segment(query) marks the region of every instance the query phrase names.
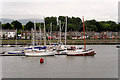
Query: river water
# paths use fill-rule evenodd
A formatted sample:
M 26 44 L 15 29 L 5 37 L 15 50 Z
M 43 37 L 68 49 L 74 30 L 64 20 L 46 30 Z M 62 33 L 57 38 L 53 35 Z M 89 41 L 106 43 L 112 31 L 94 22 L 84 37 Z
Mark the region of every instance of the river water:
M 42 57 L 44 59 L 44 63 L 42 64 L 40 64 L 40 59 L 41 57 L 34 57 L 16 56 L 0 56 L 1 59 L 2 57 L 2 78 L 118 78 L 118 50 L 116 47 L 116 45 L 90 45 L 86 46 L 89 48 L 93 48 L 96 52 L 96 55 L 94 56 L 74 56 L 65 56 L 67 55 L 59 56 L 58 55 L 54 56 L 46 57 Z M 4 51 L 7 51 L 15 49 L 16 48 L 3 48 Z M 19 49 L 18 47 L 17 49 Z

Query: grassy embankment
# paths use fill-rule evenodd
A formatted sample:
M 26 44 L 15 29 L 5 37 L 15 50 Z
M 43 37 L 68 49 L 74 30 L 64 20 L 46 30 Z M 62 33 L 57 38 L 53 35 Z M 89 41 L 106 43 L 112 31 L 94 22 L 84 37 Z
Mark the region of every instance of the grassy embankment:
M 120 44 L 120 39 L 86 39 L 86 44 L 89 45 L 116 45 Z M 84 40 L 67 40 L 67 44 L 70 45 L 83 45 L 84 44 Z M 17 44 L 22 45 L 26 45 L 31 44 L 31 40 L 17 40 Z M 2 40 L 2 44 L 5 45 L 9 44 L 14 45 L 16 42 L 16 40 Z M 52 40 L 52 43 L 54 41 L 56 43 L 59 41 L 57 40 Z M 47 44 L 49 44 L 49 42 L 47 39 Z M 61 41 L 64 43 L 64 40 Z M 42 42 L 43 44 L 43 39 Z

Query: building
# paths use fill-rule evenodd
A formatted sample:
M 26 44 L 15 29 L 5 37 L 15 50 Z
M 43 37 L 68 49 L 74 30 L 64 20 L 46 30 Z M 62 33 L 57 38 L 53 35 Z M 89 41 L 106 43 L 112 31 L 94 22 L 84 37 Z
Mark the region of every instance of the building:
M 31 39 L 34 33 L 35 32 L 31 32 L 30 30 L 23 30 L 25 31 L 21 31 L 21 39 Z M 36 38 L 39 39 L 40 39 L 40 32 L 38 31 L 36 31 Z M 43 32 L 41 32 L 41 38 L 43 38 Z
M 17 31 L 18 30 L 11 30 L 7 29 L 9 30 L 4 29 L 3 28 L 2 33 L 0 33 L 1 36 L 5 39 L 14 39 L 16 35 Z
M 22 31 L 21 32 L 21 39 L 31 39 L 31 34 L 32 36 L 31 31 L 27 30 L 26 30 Z
M 71 36 L 71 39 L 84 39 L 84 33 L 83 32 L 79 32 L 78 31 L 74 32 L 70 32 L 72 33 L 68 36 Z M 89 38 L 88 34 L 89 33 L 85 32 L 85 37 L 87 40 Z

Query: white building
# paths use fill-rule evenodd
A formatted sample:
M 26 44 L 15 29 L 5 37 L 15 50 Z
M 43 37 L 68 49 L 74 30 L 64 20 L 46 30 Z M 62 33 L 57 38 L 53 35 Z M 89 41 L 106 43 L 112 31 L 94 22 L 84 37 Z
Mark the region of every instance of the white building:
M 3 29 L 1 34 L 0 34 L 3 38 L 3 34 L 5 37 L 5 39 L 9 39 L 14 38 L 17 32 L 16 30 L 9 30 Z

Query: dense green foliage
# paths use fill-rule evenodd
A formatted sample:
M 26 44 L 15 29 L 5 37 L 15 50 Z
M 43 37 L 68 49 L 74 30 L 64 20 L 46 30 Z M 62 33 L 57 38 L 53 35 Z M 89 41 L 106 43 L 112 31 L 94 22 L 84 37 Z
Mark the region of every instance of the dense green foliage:
M 16 21 L 11 22 L 11 25 L 13 25 L 13 29 L 19 29 L 17 30 L 22 29 L 22 25 L 19 21 L 15 20 Z
M 24 30 L 32 30 L 30 29 L 34 27 L 34 23 L 30 21 L 24 26 Z
M 7 24 L 2 24 L 2 28 L 5 29 L 12 29 L 12 27 L 10 23 L 5 23 Z
M 114 21 L 101 21 L 99 22 L 95 20 L 88 20 L 90 21 L 85 21 L 85 26 L 87 29 L 85 30 L 92 31 L 98 31 L 96 32 L 105 31 L 120 31 L 120 25 L 115 23 Z
M 116 24 L 116 22 L 112 21 L 97 21 L 93 19 L 94 20 L 89 20 L 85 21 L 85 25 L 86 31 L 94 31 L 98 32 L 105 31 L 120 31 L 120 24 Z M 59 31 L 59 21 L 61 21 L 62 32 L 63 31 L 65 31 L 65 23 L 66 19 L 65 21 L 65 16 L 59 16 L 57 20 L 57 17 L 46 17 L 45 20 L 46 30 L 47 32 L 50 31 L 50 25 L 52 22 L 52 30 L 55 31 Z M 67 26 L 67 31 L 83 31 L 83 27 L 82 24 L 83 26 L 82 20 L 78 17 L 67 17 L 67 21 L 68 25 L 67 24 L 68 28 Z M 5 29 L 11 29 L 26 30 L 32 30 L 30 29 L 34 27 L 34 23 L 30 21 L 24 25 L 22 25 L 19 21 L 15 20 L 16 21 L 11 22 L 11 25 L 10 23 L 2 24 L 2 28 Z M 40 25 L 43 31 L 44 25 L 44 23 L 35 23 L 36 25 L 37 31 L 39 28 Z

